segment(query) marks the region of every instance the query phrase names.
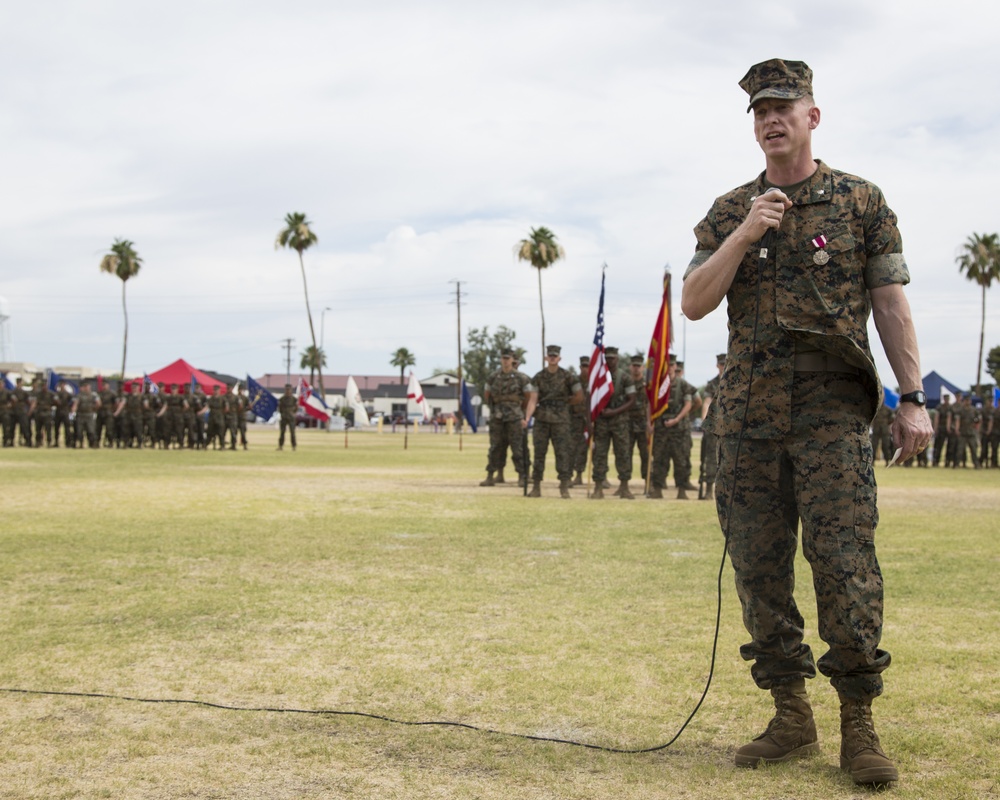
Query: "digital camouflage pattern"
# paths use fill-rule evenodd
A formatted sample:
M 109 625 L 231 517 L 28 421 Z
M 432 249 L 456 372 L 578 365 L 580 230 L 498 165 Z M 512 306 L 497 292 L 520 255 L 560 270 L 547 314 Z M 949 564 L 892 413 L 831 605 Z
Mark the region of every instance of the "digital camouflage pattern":
M 598 484 L 606 479 L 609 466 L 609 450 L 613 445 L 617 474 L 619 481 L 627 481 L 631 479 L 632 466 L 631 462 L 629 420 L 628 413 L 622 413 L 612 417 L 599 416 L 594 422 L 593 478 Z M 636 394 L 635 382 L 627 368 L 620 368 L 613 378 L 614 391 L 607 407 L 613 409 L 622 407 L 629 398 Z
M 717 375 L 708 381 L 703 392 L 703 402 L 709 402 L 708 409 L 702 425 L 702 435 L 699 483 L 715 483 L 718 469 L 718 439 L 717 435 L 707 430 L 708 420 L 716 411 L 715 399 L 718 393 L 721 378 Z
M 583 390 L 578 377 L 560 366 L 554 373 L 544 368 L 531 379 L 531 384 L 538 394 L 537 405 L 534 414 L 533 439 L 534 451 L 532 471 L 532 480 L 539 481 L 543 479 L 548 447 L 551 441 L 555 455 L 556 469 L 560 481 L 571 480 L 573 472 L 573 444 L 570 420 L 570 398 Z
M 785 214 L 762 276 L 760 321 L 746 435 L 755 438 L 784 437 L 790 429 L 789 406 L 796 344 L 829 352 L 867 374 L 871 416 L 882 402 L 882 392 L 870 348 L 867 325 L 871 310 L 870 289 L 910 281 L 895 216 L 876 186 L 852 175 L 836 171 L 819 161 L 816 173 L 789 197 L 794 204 Z M 717 400 L 719 414 L 711 419 L 711 432 L 726 436 L 737 435 L 743 423 L 754 327 L 758 250 L 752 247 L 747 253 L 727 295 L 730 334 L 727 360 Z M 752 201 L 767 188 L 763 175 L 717 199 L 707 216 L 696 226 L 697 248 L 686 274 L 701 266 L 745 218 Z M 830 259 L 822 266 L 813 263 L 817 248 L 812 241 L 822 234 L 826 239 L 825 250 Z
M 506 373 L 498 369 L 488 377 L 484 390 L 485 397 L 490 407 L 489 429 L 490 445 L 488 454 L 487 471 L 491 473 L 500 469 L 505 465 L 507 447 L 511 449 L 514 466 L 519 475 L 525 474 L 524 448 L 525 434 L 521 423 L 524 418 L 524 407 L 529 392 L 534 391 L 528 375 L 514 369 Z
M 803 551 L 812 568 L 818 611 L 818 630 L 830 649 L 818 660 L 819 671 L 830 679 L 836 689 L 850 697 L 873 698 L 882 692 L 881 672 L 890 665 L 890 655 L 879 648 L 882 628 L 883 582 L 875 551 L 874 535 L 878 519 L 866 389 L 857 377 L 838 373 L 799 373 L 794 381 L 791 402 L 792 430 L 784 440 L 747 438 L 742 441 L 738 469 L 733 473 L 737 437 L 721 437 L 721 461 L 717 484 L 717 510 L 724 531 L 731 497 L 734 509 L 729 524 L 728 554 L 732 561 L 745 624 L 753 640 L 739 648 L 743 659 L 754 662 L 751 672 L 760 689 L 767 689 L 800 676 L 814 677 L 817 669 L 809 646 L 803 642 L 803 620 L 792 596 L 798 525 L 801 521 Z M 774 487 L 793 486 L 793 497 L 783 497 Z
M 734 568 L 746 626 L 753 640 L 740 648 L 759 687 L 766 688 L 816 674 L 811 652 L 803 641 L 802 618 L 793 601 L 793 561 L 800 521 L 804 552 L 813 569 L 820 634 L 829 647 L 816 666 L 844 696 L 871 699 L 882 692 L 881 672 L 889 665 L 890 655 L 879 648 L 882 624 L 882 577 L 875 554 L 876 496 L 869 426 L 883 396 L 871 354 L 867 326 L 871 310 L 870 289 L 910 281 L 895 217 L 876 186 L 817 162 L 817 171 L 795 191 L 763 270 L 755 364 L 752 360 L 758 273 L 758 249 L 750 247 L 728 292 L 729 338 L 728 355 L 709 428 L 720 436 L 717 507 Z M 763 175 L 719 198 L 695 229 L 698 244 L 687 274 L 700 267 L 745 218 L 753 199 L 767 188 Z M 859 374 L 793 371 L 796 347 L 826 352 L 858 368 Z
M 691 467 L 687 442 L 690 436 L 690 427 L 686 417 L 676 425 L 667 428 L 665 423 L 676 418 L 681 412 L 685 404 L 692 399 L 693 387 L 682 379 L 672 385 L 666 409 L 654 422 L 653 445 L 653 462 L 651 478 L 651 485 L 663 489 L 666 485 L 666 480 L 672 462 L 675 482 L 679 487 L 690 481 Z

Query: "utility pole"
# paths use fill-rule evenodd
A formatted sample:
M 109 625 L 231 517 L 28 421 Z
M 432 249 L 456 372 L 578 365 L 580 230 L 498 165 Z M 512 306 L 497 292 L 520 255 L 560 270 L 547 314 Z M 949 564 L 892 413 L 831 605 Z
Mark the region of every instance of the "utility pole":
M 457 313 L 457 379 L 456 392 L 457 408 L 461 414 L 462 404 L 462 385 L 463 381 L 462 360 L 461 331 L 461 281 L 455 280 L 449 282 L 455 283 L 455 301 Z M 459 441 L 459 449 L 462 450 L 462 441 L 460 432 Z
M 284 345 L 283 345 L 286 350 L 286 383 L 290 383 L 290 369 L 292 358 L 291 352 L 292 352 L 293 338 L 288 338 L 283 340 Z

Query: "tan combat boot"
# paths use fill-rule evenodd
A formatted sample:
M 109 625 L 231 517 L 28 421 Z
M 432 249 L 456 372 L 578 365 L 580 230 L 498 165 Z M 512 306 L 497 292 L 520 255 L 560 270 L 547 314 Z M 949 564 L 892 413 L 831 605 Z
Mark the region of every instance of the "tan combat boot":
M 662 489 L 656 485 L 650 487 L 647 497 L 650 499 L 662 499 L 663 497 Z
M 596 481 L 594 490 L 591 495 L 591 499 L 603 499 L 604 497 L 603 486 L 601 481 Z
M 571 499 L 571 495 L 569 490 L 571 484 L 569 480 L 561 480 L 559 488 L 560 492 L 560 497 L 564 499 Z
M 710 482 L 706 482 L 705 487 L 704 493 L 700 499 L 705 500 L 710 500 L 714 499 L 714 482 L 708 481 Z
M 495 481 L 492 472 L 488 472 L 487 478 L 480 482 L 479 486 L 487 487 L 495 485 Z
M 532 488 L 527 496 L 533 498 L 537 498 L 541 497 L 540 484 L 540 480 L 532 480 Z
M 813 714 L 806 692 L 804 678 L 771 689 L 776 711 L 765 731 L 752 741 L 737 750 L 734 761 L 737 766 L 755 768 L 762 764 L 777 763 L 818 753 L 819 747 Z
M 497 470 L 497 474 L 495 480 L 495 484 L 505 484 L 504 472 L 504 468 L 502 467 Z
M 583 485 L 583 475 L 582 471 L 577 471 L 574 479 L 572 483 L 573 486 L 579 486 Z
M 628 481 L 622 480 L 620 484 L 619 488 L 615 494 L 623 499 L 635 499 L 633 494 L 629 488 Z
M 677 500 L 684 500 L 688 499 L 686 489 L 682 486 L 678 488 Z
M 879 738 L 874 729 L 869 700 L 851 699 L 841 696 L 841 744 L 840 763 L 841 769 L 849 772 L 855 783 L 860 785 L 885 784 L 898 781 L 898 772 L 892 761 L 888 759 L 881 747 Z

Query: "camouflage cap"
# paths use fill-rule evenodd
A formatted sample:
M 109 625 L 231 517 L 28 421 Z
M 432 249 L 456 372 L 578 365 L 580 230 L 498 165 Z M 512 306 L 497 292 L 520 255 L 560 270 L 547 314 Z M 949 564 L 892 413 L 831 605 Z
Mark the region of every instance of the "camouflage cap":
M 750 96 L 750 102 L 746 112 L 750 112 L 758 101 L 767 98 L 790 99 L 798 99 L 812 94 L 812 71 L 805 62 L 771 59 L 752 66 L 739 84 Z
M 561 356 L 561 347 L 557 345 L 547 345 L 546 349 L 547 353 L 547 356 Z
M 512 350 L 508 349 L 504 349 L 501 353 L 501 358 L 513 358 L 514 354 Z
M 590 357 L 585 355 L 580 357 L 579 362 L 581 366 L 589 366 L 591 361 Z
M 643 366 L 645 362 L 644 356 L 638 355 L 633 355 L 630 360 L 630 364 L 633 366 Z
M 717 354 L 717 364 L 724 364 L 728 355 L 725 353 L 719 353 L 721 354 Z
M 669 364 L 676 364 L 677 362 L 677 356 L 673 354 L 669 355 L 668 360 Z
M 619 355 L 619 351 L 617 347 L 612 347 L 608 346 L 610 347 L 605 347 L 605 357 L 613 357 L 617 358 Z

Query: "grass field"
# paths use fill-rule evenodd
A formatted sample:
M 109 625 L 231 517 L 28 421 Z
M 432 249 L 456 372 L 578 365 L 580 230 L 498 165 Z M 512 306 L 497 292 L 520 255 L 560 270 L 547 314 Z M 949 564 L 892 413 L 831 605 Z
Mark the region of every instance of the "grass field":
M 737 649 L 746 639 L 728 565 L 722 580 L 722 626 L 713 686 L 703 706 L 675 745 L 652 754 L 620 754 L 520 737 L 550 737 L 621 749 L 651 748 L 672 738 L 700 697 L 709 670 L 722 542 L 713 503 L 645 500 L 559 500 L 551 464 L 541 500 L 525 500 L 513 485 L 481 489 L 487 437 L 420 434 L 356 434 L 301 433 L 298 452 L 276 452 L 274 430 L 256 429 L 248 452 L 0 450 L 3 507 L 0 572 L 0 798 L 580 798 L 865 798 L 839 769 L 836 694 L 822 678 L 810 683 L 824 753 L 817 758 L 754 772 L 732 767 L 732 753 L 770 719 L 770 697 L 755 689 Z M 1000 798 L 1000 544 L 1000 472 L 896 469 L 879 471 L 881 521 L 877 540 L 887 591 L 884 645 L 894 656 L 875 715 L 882 742 L 901 770 L 896 798 Z M 219 708 L 188 701 L 251 709 L 358 712 L 410 722 L 452 721 L 502 732 L 398 724 L 362 716 Z M 799 599 L 816 654 L 821 654 L 807 564 L 800 559 Z

